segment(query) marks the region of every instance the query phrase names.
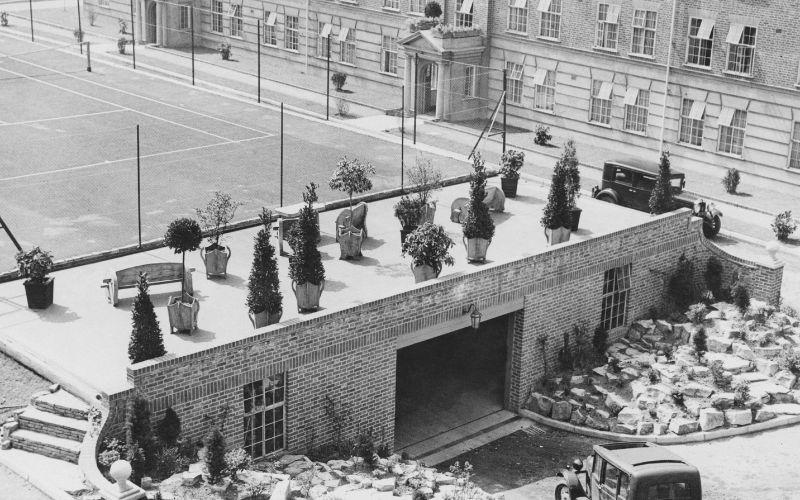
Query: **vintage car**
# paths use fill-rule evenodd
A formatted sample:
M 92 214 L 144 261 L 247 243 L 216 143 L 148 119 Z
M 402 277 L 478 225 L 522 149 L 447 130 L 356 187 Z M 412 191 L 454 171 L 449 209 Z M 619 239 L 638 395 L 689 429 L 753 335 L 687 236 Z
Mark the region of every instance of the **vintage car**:
M 597 445 L 593 447 L 594 454 L 586 459 L 586 463 L 578 459 L 557 474 L 561 479 L 555 490 L 555 500 L 574 500 L 587 498 L 591 500 L 700 500 L 702 496 L 701 482 L 699 470 L 665 448 L 649 442 L 628 442 Z
M 658 163 L 639 159 L 607 160 L 604 165 L 601 187 L 595 186 L 592 191 L 592 196 L 599 200 L 620 205 L 642 211 L 649 212 L 649 199 L 656 182 L 659 171 Z M 695 200 L 686 195 L 683 191 L 685 184 L 685 174 L 671 170 L 671 177 L 672 190 L 676 204 L 676 208 L 686 207 L 692 209 L 694 214 L 703 219 L 703 232 L 706 237 L 713 237 L 718 233 L 721 227 L 720 218 L 723 214 L 711 204 L 707 204 L 701 199 Z

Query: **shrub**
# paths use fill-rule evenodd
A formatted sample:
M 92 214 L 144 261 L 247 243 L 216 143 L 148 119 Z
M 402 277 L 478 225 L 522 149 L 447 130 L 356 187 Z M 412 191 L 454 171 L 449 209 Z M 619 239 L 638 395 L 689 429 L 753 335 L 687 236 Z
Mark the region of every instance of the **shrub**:
M 8 12 L 6 11 L 0 11 L 0 26 L 4 26 L 2 27 L 8 26 Z
M 605 353 L 608 347 L 608 330 L 603 327 L 602 325 L 598 325 L 595 329 L 593 333 L 592 346 L 597 360 L 598 359 L 602 359 L 605 355 Z
M 707 309 L 705 303 L 697 303 L 690 306 L 686 314 L 689 320 L 694 324 L 701 324 L 705 317 Z
M 672 391 L 671 396 L 673 400 L 674 403 L 680 407 L 683 407 L 685 404 L 685 394 L 681 391 L 677 389 L 676 389 Z
M 652 368 L 649 368 L 646 373 L 649 380 L 651 384 L 655 384 L 659 382 L 661 378 L 659 372 Z
M 732 298 L 734 304 L 742 315 L 746 313 L 750 305 L 750 295 L 748 289 L 741 282 L 737 282 L 734 286 L 732 290 Z
M 544 146 L 549 144 L 552 139 L 552 135 L 550 133 L 550 128 L 546 126 L 540 124 L 536 126 L 535 131 L 534 143 L 538 145 Z
M 574 357 L 571 349 L 569 343 L 569 336 L 568 332 L 564 332 L 563 337 L 563 347 L 559 351 L 558 355 L 558 359 L 559 365 L 561 370 L 571 370 L 574 365 Z
M 252 458 L 243 448 L 236 448 L 224 454 L 224 461 L 226 465 L 226 471 L 229 473 L 232 480 L 236 480 L 238 472 L 248 469 L 252 463 Z
M 101 445 L 100 453 L 98 454 L 97 461 L 103 468 L 108 469 L 113 463 L 126 455 L 126 445 L 115 438 L 106 438 Z
M 329 183 L 330 189 L 340 191 L 348 195 L 350 212 L 352 213 L 352 197 L 354 193 L 359 194 L 371 190 L 373 186 L 370 177 L 376 173 L 376 169 L 370 162 L 362 161 L 357 158 L 351 160 L 345 155 L 338 160 L 337 164 Z
M 525 156 L 524 152 L 512 149 L 509 149 L 501 155 L 501 167 L 499 174 L 503 177 L 509 179 L 518 179 L 520 175 L 519 170 L 523 167 Z
M 438 2 L 434 1 L 430 1 L 425 5 L 424 10 L 425 17 L 430 18 L 439 18 L 442 14 L 442 10 L 441 6 Z
M 418 198 L 422 205 L 426 205 L 431 202 L 436 201 L 431 198 L 432 193 L 442 189 L 443 176 L 440 170 L 433 166 L 431 160 L 418 155 L 413 166 L 406 173 L 410 189 L 416 192 Z
M 734 393 L 734 406 L 739 408 L 744 407 L 746 402 L 750 399 L 750 390 L 749 383 L 743 380 L 738 382 L 737 382 L 733 389 Z
M 543 227 L 552 229 L 571 226 L 571 214 L 570 216 L 567 188 L 567 171 L 561 159 L 559 159 L 554 168 L 547 203 L 543 209 L 543 214 L 539 222 Z
M 454 260 L 448 251 L 456 245 L 441 225 L 436 225 L 427 222 L 408 235 L 402 247 L 402 256 L 409 255 L 412 257 L 414 266 L 428 265 L 433 268 L 436 273 L 440 273 L 443 265 L 453 266 Z
M 777 214 L 771 226 L 771 227 L 776 236 L 779 241 L 786 241 L 793 232 L 798 228 L 792 217 L 792 212 L 789 210 Z
M 716 360 L 711 363 L 710 370 L 715 386 L 725 391 L 730 390 L 732 378 L 730 374 L 726 373 L 723 369 L 723 364 L 721 360 Z
M 155 465 L 154 476 L 158 479 L 165 479 L 177 473 L 182 472 L 189 463 L 189 460 L 182 456 L 178 447 L 168 447 L 160 450 L 156 453 L 155 460 Z
M 155 452 L 156 446 L 151 425 L 151 415 L 147 399 L 137 396 L 128 402 L 126 425 L 126 438 L 127 458 L 131 463 L 133 470 L 131 480 L 139 485 L 142 477 L 150 472 L 155 464 Z
M 791 304 L 784 303 L 781 296 L 780 305 L 780 312 L 794 319 L 798 319 L 798 312 Z
M 677 268 L 669 278 L 668 289 L 670 297 L 679 310 L 684 311 L 695 301 L 694 292 L 694 270 L 692 261 L 686 258 L 683 252 L 678 261 Z
M 565 144 L 560 160 L 565 172 L 565 187 L 567 194 L 567 201 L 569 208 L 575 208 L 577 199 L 580 197 L 580 179 L 579 162 L 576 151 L 574 140 L 570 138 Z
M 707 261 L 704 277 L 706 282 L 707 288 L 713 293 L 715 300 L 724 300 L 727 298 L 723 296 L 722 289 L 722 278 L 723 268 L 722 264 L 717 257 L 711 256 Z
M 781 370 L 789 371 L 795 374 L 800 374 L 800 354 L 794 351 L 791 347 L 787 346 L 780 353 L 777 359 L 777 362 Z
M 331 76 L 331 81 L 335 86 L 336 90 L 341 90 L 346 82 L 347 76 L 344 72 L 334 72 Z
M 209 478 L 209 484 L 217 484 L 223 477 L 226 470 L 225 453 L 225 441 L 219 429 L 215 428 L 207 438 L 205 444 L 207 451 L 205 460 Z
M 354 455 L 361 457 L 366 465 L 372 468 L 374 467 L 378 457 L 376 453 L 375 438 L 373 430 L 371 428 L 365 431 L 359 432 L 354 449 Z
M 400 199 L 394 206 L 394 215 L 400 221 L 402 228 L 418 226 L 425 212 L 424 205 L 420 202 L 419 198 L 413 198 L 408 195 L 404 195 Z
M 608 368 L 611 372 L 616 374 L 621 372 L 622 368 L 620 363 L 621 363 L 619 359 L 615 357 L 610 357 L 608 360 Z
M 740 182 L 740 174 L 738 170 L 734 168 L 727 169 L 726 175 L 722 178 L 722 183 L 725 188 L 726 192 L 731 194 L 735 194 L 738 186 Z
M 234 219 L 237 208 L 243 204 L 242 202 L 234 201 L 230 194 L 219 191 L 215 191 L 212 198 L 208 201 L 205 207 L 195 209 L 198 218 L 200 223 L 208 233 L 209 249 L 217 248 L 219 245 L 228 224 Z
M 175 411 L 170 407 L 168 407 L 165 412 L 164 418 L 157 424 L 157 429 L 156 431 L 160 441 L 166 445 L 172 445 L 176 444 L 181 432 L 181 424 L 180 419 Z
M 132 329 L 128 349 L 128 355 L 131 362 L 136 363 L 166 355 L 166 351 L 163 342 L 162 332 L 148 291 L 149 287 L 147 280 L 146 273 L 139 273 L 137 284 L 138 293 L 134 300 L 132 308 Z
M 674 207 L 674 203 L 671 184 L 671 178 L 669 152 L 665 151 L 661 154 L 659 166 L 659 174 L 649 200 L 650 213 L 658 215 L 671 211 Z
M 588 339 L 588 325 L 586 321 L 581 321 L 572 325 L 572 330 L 574 338 L 575 348 L 575 358 L 573 361 L 573 368 L 580 369 L 590 368 L 589 363 L 591 355 Z
M 307 204 L 301 210 L 297 223 L 291 228 L 289 236 L 289 243 L 295 253 L 294 257 L 290 260 L 289 277 L 298 285 L 309 283 L 319 285 L 325 278 L 325 271 L 320 253 L 317 247 L 320 233 L 316 215 L 313 209 L 313 203 L 317 201 L 316 186 L 313 182 L 306 186 L 306 191 L 303 195 L 303 201 Z
M 707 334 L 704 328 L 701 327 L 695 332 L 693 340 L 695 352 L 699 358 L 697 359 L 702 359 L 705 354 L 708 350 L 707 341 Z
M 470 197 L 466 219 L 463 225 L 463 233 L 465 238 L 483 238 L 491 241 L 495 231 L 495 227 L 487 206 L 483 201 L 486 195 L 485 189 L 487 176 L 485 169 L 485 163 L 480 154 L 476 151 L 473 156 L 473 171 L 470 175 Z
M 117 40 L 117 44 L 118 52 L 121 54 L 125 54 L 125 48 L 128 42 L 128 41 L 125 37 L 121 37 Z
M 18 273 L 20 277 L 36 282 L 43 282 L 53 267 L 52 254 L 37 246 L 28 251 L 19 251 L 15 256 L 18 268 Z
M 276 314 L 282 310 L 282 294 L 280 290 L 280 280 L 278 272 L 278 266 L 274 248 L 270 240 L 271 213 L 263 207 L 260 216 L 262 227 L 254 238 L 253 260 L 248 281 L 248 294 L 246 300 L 247 307 L 254 314 L 266 311 L 270 314 Z

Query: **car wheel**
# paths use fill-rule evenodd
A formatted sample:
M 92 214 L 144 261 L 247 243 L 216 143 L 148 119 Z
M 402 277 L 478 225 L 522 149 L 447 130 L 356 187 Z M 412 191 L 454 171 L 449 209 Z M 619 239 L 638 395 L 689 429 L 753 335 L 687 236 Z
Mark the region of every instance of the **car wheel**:
M 572 500 L 572 498 L 568 485 L 564 483 L 561 483 L 556 486 L 555 493 L 555 500 Z
M 711 217 L 705 217 L 703 220 L 703 232 L 706 237 L 709 238 L 713 237 L 718 234 L 721 227 L 721 221 L 719 216 L 715 216 Z
M 600 201 L 608 203 L 616 204 L 615 200 L 614 199 L 611 195 L 605 194 L 601 194 L 596 198 Z

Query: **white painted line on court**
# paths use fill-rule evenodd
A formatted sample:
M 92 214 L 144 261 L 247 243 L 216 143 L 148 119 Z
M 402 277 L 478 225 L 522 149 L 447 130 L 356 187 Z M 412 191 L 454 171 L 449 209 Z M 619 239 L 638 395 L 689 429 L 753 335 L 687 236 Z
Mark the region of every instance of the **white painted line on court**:
M 87 117 L 92 117 L 102 115 L 128 111 L 124 109 L 116 109 L 118 110 L 113 110 L 82 114 L 73 115 L 39 119 L 37 120 L 32 120 L 16 122 L 4 122 L 0 121 L 0 126 L 26 125 L 52 121 L 64 120 L 69 119 Z
M 64 168 L 9 177 L 4 178 L 0 178 L 0 182 L 5 182 L 32 178 L 88 169 L 96 167 L 108 166 L 117 163 L 132 161 L 136 161 L 136 156 L 124 158 L 104 161 L 90 164 Z M 212 148 L 234 144 L 237 144 L 274 137 L 276 134 L 267 134 L 263 136 L 245 139 L 237 141 L 227 141 L 213 144 L 149 154 L 147 155 L 140 155 L 140 159 L 151 158 L 173 154 Z

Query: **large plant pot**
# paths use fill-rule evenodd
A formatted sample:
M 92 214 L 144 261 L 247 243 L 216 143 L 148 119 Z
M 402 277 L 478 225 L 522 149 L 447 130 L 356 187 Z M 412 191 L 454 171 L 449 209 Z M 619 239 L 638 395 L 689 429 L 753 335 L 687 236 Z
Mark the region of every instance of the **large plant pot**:
M 519 178 L 509 178 L 501 177 L 501 188 L 506 197 L 511 198 L 515 198 L 517 193 L 518 184 Z
M 26 280 L 23 284 L 25 289 L 28 307 L 31 309 L 47 309 L 53 302 L 54 277 L 49 277 L 42 281 L 38 281 Z
M 419 283 L 424 281 L 438 277 L 439 273 L 432 267 L 427 265 L 415 266 L 412 263 L 411 269 L 415 279 L 415 283 Z
M 408 235 L 410 234 L 418 228 L 418 226 L 405 226 L 401 229 L 400 233 L 401 245 L 403 245 Z
M 204 248 L 201 248 L 200 255 L 205 265 L 207 278 L 220 276 L 226 279 L 227 273 L 227 265 L 232 253 L 230 248 L 226 246 L 215 246 L 217 245 Z
M 275 314 L 271 314 L 266 311 L 255 313 L 251 312 L 253 311 L 248 312 L 249 317 L 251 322 L 256 329 L 278 323 L 282 316 L 282 309 Z
M 571 231 L 569 227 L 561 227 L 557 228 L 545 228 L 544 232 L 549 245 L 551 246 L 554 245 L 569 241 L 570 237 Z
M 359 259 L 362 255 L 361 248 L 363 241 L 363 231 L 352 227 L 346 228 L 339 228 L 338 239 L 340 247 L 340 259 Z
M 579 223 L 581 214 L 583 210 L 577 207 L 575 207 L 570 209 L 570 218 L 571 226 L 570 228 L 573 232 L 579 230 Z
M 467 252 L 467 258 L 469 262 L 485 262 L 487 250 L 490 242 L 490 240 L 482 238 L 462 238 L 465 247 Z
M 197 328 L 197 320 L 199 309 L 199 301 L 189 294 L 184 294 L 182 301 L 179 297 L 174 297 L 170 296 L 167 305 L 170 328 L 170 333 L 182 333 L 186 332 L 191 333 Z
M 324 280 L 318 285 L 307 283 L 297 285 L 293 280 L 292 285 L 292 289 L 296 297 L 299 312 L 310 311 L 318 309 L 321 295 L 324 289 L 325 280 Z

